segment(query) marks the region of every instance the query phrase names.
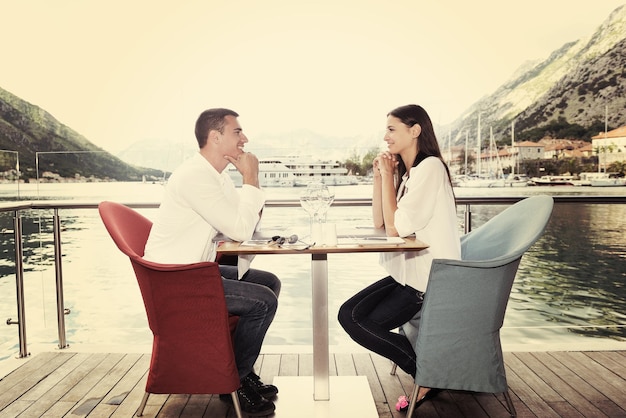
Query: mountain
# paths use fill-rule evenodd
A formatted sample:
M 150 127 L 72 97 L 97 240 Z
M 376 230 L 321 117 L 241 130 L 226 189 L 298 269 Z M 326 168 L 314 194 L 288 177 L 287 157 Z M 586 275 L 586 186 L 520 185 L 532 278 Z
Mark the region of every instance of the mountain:
M 252 138 L 245 148 L 261 158 L 268 157 L 283 157 L 296 154 L 302 156 L 310 156 L 317 159 L 344 161 L 354 154 L 363 155 L 373 148 L 381 144 L 384 133 L 346 137 L 339 137 L 320 134 L 307 129 L 300 129 L 293 131 L 279 134 L 273 133 L 262 133 Z M 118 154 L 120 158 L 132 164 L 157 168 L 166 171 L 172 171 L 185 159 L 198 150 L 196 140 L 191 138 L 184 142 L 178 142 L 163 140 L 151 140 L 135 142 Z M 345 144 L 343 147 L 337 144 Z
M 141 180 L 143 176 L 158 178 L 162 175 L 161 171 L 132 166 L 91 143 L 84 137 L 60 122 L 44 110 L 21 99 L 0 87 L 0 149 L 11 152 L 0 152 L 0 172 L 13 171 L 16 167 L 15 151 L 19 157 L 19 164 L 22 178 L 27 180 L 42 177 L 44 172 L 51 172 L 53 177 L 131 181 Z
M 197 144 L 192 137 L 188 142 L 176 142 L 164 140 L 143 140 L 135 142 L 121 152 L 116 155 L 121 159 L 136 166 L 147 166 L 167 172 L 171 172 L 186 159 L 198 150 Z
M 524 62 L 508 81 L 491 94 L 480 99 L 448 126 L 435 127 L 443 143 L 445 135 L 441 132 L 452 132 L 455 145 L 464 144 L 466 135 L 474 141 L 477 136 L 477 120 L 480 113 L 482 138 L 486 140 L 491 127 L 496 140 L 509 140 L 511 133 L 511 122 L 515 122 L 516 137 L 526 134 L 543 135 L 541 128 L 561 121 L 587 128 L 583 136 L 578 129 L 575 139 L 588 140 L 603 128 L 606 113 L 609 129 L 626 125 L 626 6 L 617 7 L 590 37 L 567 43 L 553 52 L 546 60 Z M 15 168 L 15 157 L 11 152 L 18 151 L 23 178 L 35 178 L 46 171 L 65 177 L 94 177 L 102 179 L 137 180 L 145 175 L 149 178 L 161 178 L 164 171 L 171 171 L 197 149 L 193 138 L 184 144 L 166 141 L 138 141 L 116 157 L 99 148 L 43 110 L 22 100 L 0 88 L 0 149 L 9 151 L 0 153 L 0 175 Z M 383 133 L 378 132 L 371 135 L 340 138 L 322 135 L 306 129 L 283 134 L 263 134 L 253 137 L 246 148 L 261 157 L 283 156 L 295 153 L 332 160 L 344 161 L 354 155 L 362 156 L 372 149 L 380 146 Z
M 626 125 L 626 9 L 625 4 L 613 11 L 591 36 L 574 42 L 567 43 L 552 53 L 545 61 L 526 63 L 502 86 L 492 94 L 484 97 L 474 104 L 460 117 L 443 129 L 454 133 L 454 144 L 464 143 L 467 131 L 470 138 L 476 138 L 478 113 L 481 115 L 481 135 L 485 139 L 485 130 L 492 126 L 496 139 L 509 138 L 511 122 L 515 121 L 515 131 L 545 126 L 562 118 L 569 123 L 589 127 L 602 121 L 602 127 L 607 112 L 610 128 Z

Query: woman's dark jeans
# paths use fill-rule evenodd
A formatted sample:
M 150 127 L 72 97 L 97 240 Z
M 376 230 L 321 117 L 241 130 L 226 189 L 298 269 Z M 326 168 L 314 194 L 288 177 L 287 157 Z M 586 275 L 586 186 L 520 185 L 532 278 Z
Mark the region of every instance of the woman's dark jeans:
M 338 319 L 344 329 L 352 339 L 364 347 L 389 359 L 410 375 L 415 377 L 416 369 L 416 356 L 412 345 L 405 336 L 392 331 L 409 321 L 420 311 L 423 300 L 423 293 L 409 286 L 404 286 L 395 281 L 392 277 L 388 276 L 362 290 L 344 303 L 339 310 Z

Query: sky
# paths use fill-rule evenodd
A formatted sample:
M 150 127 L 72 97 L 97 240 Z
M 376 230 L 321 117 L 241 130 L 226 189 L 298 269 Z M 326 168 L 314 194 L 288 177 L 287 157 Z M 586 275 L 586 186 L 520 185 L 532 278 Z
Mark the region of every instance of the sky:
M 239 121 L 252 144 L 256 135 L 265 137 L 304 129 L 339 138 L 383 132 L 387 113 L 397 106 L 416 102 L 424 107 L 436 124 L 448 124 L 483 96 L 494 92 L 526 61 L 547 58 L 551 52 L 568 42 L 587 37 L 625 0 L 528 0 L 521 2 L 494 0 L 379 0 L 320 0 L 312 1 L 266 0 L 180 0 L 172 1 L 150 0 L 0 0 L 0 87 L 45 110 L 95 144 L 115 154 L 134 142 L 144 140 L 166 140 L 195 143 L 194 122 L 203 110 L 214 107 L 228 107 L 240 113 Z

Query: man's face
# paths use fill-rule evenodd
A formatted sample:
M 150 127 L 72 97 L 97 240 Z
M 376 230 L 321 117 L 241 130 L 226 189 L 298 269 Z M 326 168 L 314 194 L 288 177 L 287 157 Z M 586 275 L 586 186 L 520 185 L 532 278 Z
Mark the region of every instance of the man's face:
M 224 118 L 225 122 L 222 133 L 217 132 L 220 139 L 221 147 L 223 154 L 235 158 L 244 152 L 244 146 L 248 141 L 236 117 L 229 115 Z

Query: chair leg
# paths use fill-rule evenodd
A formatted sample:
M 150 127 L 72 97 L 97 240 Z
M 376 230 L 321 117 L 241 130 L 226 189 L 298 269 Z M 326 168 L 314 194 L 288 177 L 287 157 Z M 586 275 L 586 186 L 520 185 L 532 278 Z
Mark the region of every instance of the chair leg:
M 147 403 L 148 398 L 150 394 L 151 393 L 146 392 L 143 397 L 141 402 L 135 415 L 139 417 L 143 415 L 143 412 L 145 407 Z
M 507 405 L 508 412 L 509 412 L 511 417 L 514 418 L 516 417 L 516 411 L 509 393 L 507 389 L 504 393 L 505 400 Z
M 238 418 L 242 418 L 241 408 L 240 405 L 237 393 L 237 391 L 233 391 L 231 394 L 232 400 L 233 400 L 233 404 L 237 417 Z
M 394 376 L 396 375 L 397 365 L 398 364 L 394 363 L 392 364 L 392 368 L 390 372 L 390 375 L 394 375 Z
M 415 405 L 416 403 L 419 390 L 419 385 L 415 384 L 414 387 L 411 397 L 409 401 L 409 408 L 406 415 L 406 418 L 411 418 L 415 409 Z

